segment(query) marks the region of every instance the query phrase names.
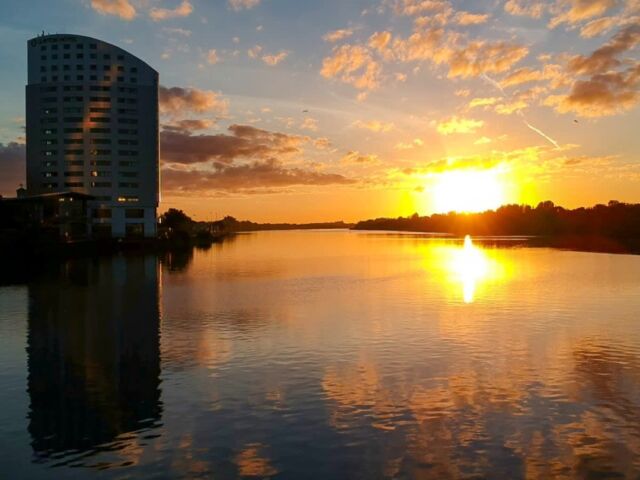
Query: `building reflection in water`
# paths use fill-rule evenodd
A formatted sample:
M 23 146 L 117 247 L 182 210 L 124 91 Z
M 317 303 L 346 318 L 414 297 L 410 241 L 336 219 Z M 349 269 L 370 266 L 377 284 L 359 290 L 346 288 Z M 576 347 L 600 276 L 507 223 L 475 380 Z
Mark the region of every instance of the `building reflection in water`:
M 124 433 L 157 427 L 162 411 L 160 398 L 159 291 L 157 258 L 151 256 L 121 257 L 74 260 L 62 264 L 51 280 L 34 281 L 29 287 L 28 388 L 30 399 L 29 428 L 34 452 L 42 459 L 64 453 L 81 453 L 97 450 Z M 126 449 L 126 445 L 110 445 L 109 450 Z

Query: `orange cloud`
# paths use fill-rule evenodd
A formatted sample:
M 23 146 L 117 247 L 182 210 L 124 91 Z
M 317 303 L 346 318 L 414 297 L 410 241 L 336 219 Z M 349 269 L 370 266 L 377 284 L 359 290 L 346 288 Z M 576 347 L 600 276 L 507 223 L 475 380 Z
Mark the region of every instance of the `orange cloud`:
M 216 49 L 210 49 L 207 54 L 207 62 L 212 65 L 213 65 L 219 62 L 220 60 Z
M 476 14 L 468 12 L 460 11 L 455 14 L 454 18 L 454 22 L 462 26 L 475 25 L 485 23 L 489 18 L 489 14 Z
M 371 56 L 367 48 L 359 45 L 343 45 L 333 49 L 332 56 L 324 58 L 320 74 L 326 78 L 338 78 L 345 83 L 351 84 L 356 88 L 362 90 L 370 90 L 378 87 L 381 67 Z
M 349 37 L 354 33 L 353 29 L 337 29 L 339 30 L 332 31 L 327 33 L 322 37 L 325 42 L 334 43 Z
M 394 129 L 395 125 L 389 122 L 384 122 L 375 120 L 365 121 L 359 120 L 353 123 L 353 127 L 354 126 L 361 129 L 366 129 L 375 132 L 388 132 Z
M 193 7 L 191 3 L 187 0 L 183 0 L 175 9 L 157 8 L 155 7 L 150 10 L 149 15 L 153 21 L 160 21 L 170 19 L 172 18 L 185 17 L 189 16 L 193 12 Z
M 546 7 L 544 3 L 526 0 L 508 0 L 504 6 L 504 10 L 508 13 L 515 16 L 525 16 L 533 18 L 540 18 L 544 12 Z
M 494 105 L 496 103 L 500 100 L 498 97 L 479 97 L 472 99 L 469 103 L 469 108 L 473 108 L 478 107 Z
M 91 0 L 91 7 L 96 11 L 102 15 L 112 15 L 117 16 L 125 20 L 132 20 L 136 15 L 136 11 L 135 9 L 128 0 Z
M 231 9 L 235 11 L 239 11 L 245 9 L 250 9 L 255 7 L 260 4 L 260 0 L 229 0 L 228 3 Z
M 548 25 L 551 29 L 563 23 L 574 24 L 602 14 L 608 10 L 616 6 L 618 0 L 570 0 L 570 9 L 552 18 Z
M 289 54 L 289 53 L 285 51 L 282 51 L 276 54 L 270 54 L 262 56 L 262 58 L 263 62 L 270 66 L 275 66 L 277 65 L 286 59 Z
M 184 113 L 191 111 L 196 112 L 202 112 L 211 111 L 221 113 L 226 113 L 228 106 L 228 101 L 221 98 L 221 94 L 208 90 L 201 90 L 193 88 L 169 87 L 159 86 L 159 105 L 161 113 L 174 115 Z
M 443 135 L 449 135 L 455 133 L 474 133 L 479 128 L 483 126 L 484 122 L 480 120 L 470 119 L 454 116 L 437 124 L 437 131 Z

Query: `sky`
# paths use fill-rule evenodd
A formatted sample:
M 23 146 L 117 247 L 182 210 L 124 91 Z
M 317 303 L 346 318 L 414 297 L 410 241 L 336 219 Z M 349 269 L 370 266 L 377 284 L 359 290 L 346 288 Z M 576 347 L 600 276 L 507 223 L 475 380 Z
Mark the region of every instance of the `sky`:
M 490 208 L 506 203 L 536 203 L 547 199 L 566 207 L 589 206 L 611 200 L 640 203 L 640 0 L 470 0 L 51 0 L 3 1 L 0 6 L 0 194 L 11 195 L 24 179 L 24 129 L 27 40 L 42 32 L 88 35 L 122 47 L 148 63 L 160 73 L 161 149 L 161 211 L 178 207 L 200 221 L 229 215 L 261 222 L 353 221 L 368 218 Z

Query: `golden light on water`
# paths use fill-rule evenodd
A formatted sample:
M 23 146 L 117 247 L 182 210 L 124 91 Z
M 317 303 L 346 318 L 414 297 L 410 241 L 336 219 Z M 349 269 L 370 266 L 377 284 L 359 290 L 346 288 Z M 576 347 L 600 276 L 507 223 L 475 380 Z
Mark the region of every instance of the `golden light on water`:
M 482 170 L 469 169 L 461 170 L 453 170 L 440 173 L 434 177 L 434 183 L 431 188 L 433 208 L 435 212 L 444 213 L 452 211 L 465 212 L 478 212 L 497 208 L 507 201 L 505 182 L 502 169 L 497 168 Z
M 453 253 L 450 267 L 452 272 L 457 276 L 463 288 L 463 299 L 465 303 L 472 303 L 474 299 L 477 283 L 489 275 L 489 261 L 482 249 L 474 246 L 471 238 L 468 234 L 464 240 L 464 246 Z

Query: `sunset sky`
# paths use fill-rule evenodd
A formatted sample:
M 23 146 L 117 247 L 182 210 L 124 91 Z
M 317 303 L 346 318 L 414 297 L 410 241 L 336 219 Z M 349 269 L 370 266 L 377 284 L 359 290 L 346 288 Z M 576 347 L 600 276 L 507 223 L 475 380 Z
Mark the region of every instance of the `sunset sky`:
M 488 208 L 509 202 L 535 203 L 549 199 L 566 207 L 587 206 L 612 199 L 640 203 L 640 0 L 560 0 L 549 2 L 518 0 L 443 1 L 439 0 L 4 0 L 0 5 L 0 194 L 11 195 L 24 179 L 24 98 L 27 40 L 42 32 L 85 34 L 119 46 L 146 61 L 160 73 L 162 192 L 161 211 L 174 206 L 201 220 L 228 215 L 259 221 L 329 221 Z

